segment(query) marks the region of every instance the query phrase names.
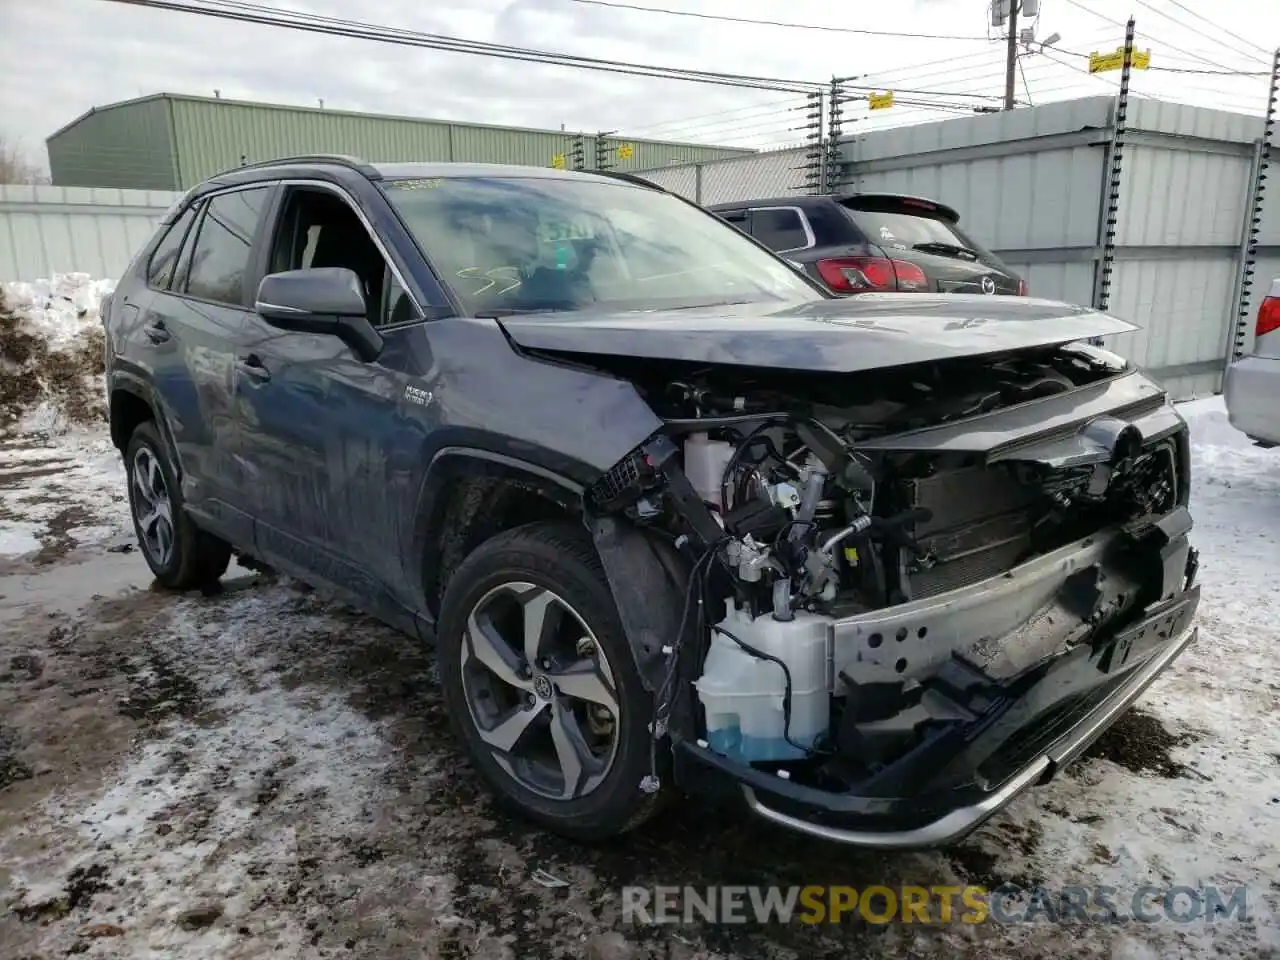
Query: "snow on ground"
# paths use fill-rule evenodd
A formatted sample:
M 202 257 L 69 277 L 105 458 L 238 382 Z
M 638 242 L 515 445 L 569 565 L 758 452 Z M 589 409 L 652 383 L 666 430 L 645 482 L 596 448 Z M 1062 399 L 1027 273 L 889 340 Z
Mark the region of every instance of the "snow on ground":
M 23 521 L 12 520 L 8 521 L 0 521 L 0 557 L 9 557 L 18 556 L 38 551 L 41 547 L 41 542 L 35 535 L 44 529 L 40 524 Z

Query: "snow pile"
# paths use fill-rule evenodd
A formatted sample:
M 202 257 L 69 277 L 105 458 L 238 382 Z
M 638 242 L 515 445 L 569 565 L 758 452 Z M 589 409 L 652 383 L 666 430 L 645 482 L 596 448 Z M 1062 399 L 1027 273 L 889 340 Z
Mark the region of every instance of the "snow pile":
M 102 421 L 104 413 L 102 372 L 104 339 L 99 310 L 100 300 L 114 289 L 114 280 L 93 280 L 85 273 L 67 273 L 30 283 L 12 282 L 0 285 L 0 430 L 16 428 L 21 432 L 60 432 L 68 426 Z

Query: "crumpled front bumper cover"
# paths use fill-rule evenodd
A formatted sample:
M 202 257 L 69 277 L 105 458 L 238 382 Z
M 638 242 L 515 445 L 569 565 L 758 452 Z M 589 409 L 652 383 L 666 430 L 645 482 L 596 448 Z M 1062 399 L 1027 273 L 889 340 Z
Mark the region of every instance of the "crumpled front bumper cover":
M 967 835 L 1029 787 L 1047 782 L 1088 748 L 1198 636 L 1192 622 L 1199 603 L 1200 587 L 1192 586 L 1098 646 L 1084 645 L 1063 659 L 1004 715 L 1020 714 L 1021 735 L 1009 736 L 1009 728 L 988 730 L 984 736 L 1001 738 L 997 749 L 972 751 L 979 758 L 960 786 L 939 791 L 892 797 L 832 792 L 784 779 L 771 772 L 741 765 L 696 744 L 684 740 L 676 745 L 677 778 L 688 789 L 736 799 L 757 815 L 786 828 L 832 842 L 867 848 L 890 849 L 926 848 L 948 844 Z

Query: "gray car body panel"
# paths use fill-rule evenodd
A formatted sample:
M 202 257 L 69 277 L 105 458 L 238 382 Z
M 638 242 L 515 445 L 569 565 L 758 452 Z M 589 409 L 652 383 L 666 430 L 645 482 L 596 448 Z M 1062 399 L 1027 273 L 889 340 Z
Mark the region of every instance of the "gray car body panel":
M 878 293 L 792 304 L 744 303 L 671 310 L 591 311 L 519 315 L 499 321 L 513 341 L 525 348 L 580 354 L 597 354 L 755 367 L 843 373 L 1001 353 L 1129 332 L 1138 328 L 1128 322 L 1085 308 L 1052 301 L 1010 297 Z

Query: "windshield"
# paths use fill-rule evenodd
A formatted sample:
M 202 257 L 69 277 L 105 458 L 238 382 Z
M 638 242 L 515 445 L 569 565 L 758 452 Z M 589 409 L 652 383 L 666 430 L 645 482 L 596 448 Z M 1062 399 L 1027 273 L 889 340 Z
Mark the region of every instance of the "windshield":
M 471 313 L 581 310 L 597 306 L 626 309 L 819 299 L 822 295 L 782 263 L 717 218 L 671 195 L 619 183 L 553 178 L 476 178 L 403 179 L 384 184 L 385 192 L 425 254 Z

